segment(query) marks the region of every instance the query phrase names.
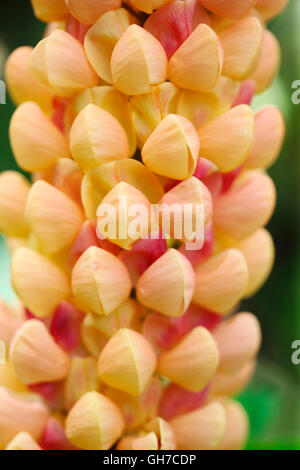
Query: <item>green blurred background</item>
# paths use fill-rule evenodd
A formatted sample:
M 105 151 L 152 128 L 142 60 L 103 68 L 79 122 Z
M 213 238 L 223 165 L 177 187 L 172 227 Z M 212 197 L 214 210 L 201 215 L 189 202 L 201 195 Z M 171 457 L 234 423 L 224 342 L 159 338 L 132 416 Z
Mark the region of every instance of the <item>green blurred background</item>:
M 269 23 L 269 27 L 279 39 L 282 50 L 282 66 L 278 77 L 270 90 L 255 98 L 253 105 L 255 110 L 264 104 L 274 103 L 283 111 L 287 125 L 287 134 L 285 144 L 280 158 L 270 171 L 277 187 L 278 197 L 277 208 L 269 226 L 275 241 L 277 256 L 275 268 L 267 283 L 255 297 L 245 302 L 242 308 L 254 312 L 262 323 L 264 341 L 256 374 L 250 386 L 239 398 L 246 407 L 250 415 L 252 428 L 248 446 L 252 449 L 287 449 L 300 448 L 300 366 L 293 365 L 291 361 L 291 345 L 293 341 L 300 338 L 300 154 L 300 105 L 293 105 L 291 100 L 292 90 L 291 85 L 294 80 L 300 80 L 300 0 L 290 0 L 289 5 L 282 15 Z M 34 18 L 29 0 L 11 0 L 1 4 L 0 31 L 0 74 L 3 75 L 3 66 L 6 56 L 15 48 L 22 45 L 35 45 L 41 37 L 45 26 Z M 0 105 L 0 171 L 16 167 L 8 141 L 8 124 L 14 108 L 7 96 L 7 105 Z M 9 257 L 2 241 L 0 238 L 0 295 L 13 303 L 14 295 L 9 284 Z

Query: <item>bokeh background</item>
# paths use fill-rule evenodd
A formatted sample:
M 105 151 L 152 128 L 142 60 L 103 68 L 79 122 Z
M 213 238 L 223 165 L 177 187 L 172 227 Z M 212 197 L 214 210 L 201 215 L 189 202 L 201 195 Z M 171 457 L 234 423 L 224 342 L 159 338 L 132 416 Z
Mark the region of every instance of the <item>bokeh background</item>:
M 275 268 L 267 283 L 255 297 L 245 302 L 242 308 L 256 314 L 261 321 L 264 340 L 255 377 L 247 389 L 239 398 L 247 409 L 251 420 L 251 433 L 248 445 L 249 449 L 300 449 L 300 365 L 293 365 L 291 359 L 292 351 L 291 346 L 293 341 L 300 338 L 300 106 L 292 103 L 292 82 L 300 79 L 300 0 L 291 0 L 283 14 L 269 23 L 269 27 L 279 40 L 282 48 L 282 63 L 280 73 L 271 89 L 255 98 L 252 108 L 256 109 L 265 104 L 276 104 L 283 112 L 287 125 L 287 135 L 281 156 L 270 171 L 277 187 L 278 199 L 276 212 L 268 226 L 275 240 L 277 256 Z M 35 45 L 43 35 L 44 25 L 34 18 L 29 0 L 11 0 L 1 4 L 0 27 L 0 78 L 3 78 L 3 65 L 8 54 L 17 47 L 23 45 Z M 16 169 L 8 138 L 8 126 L 14 107 L 8 96 L 7 103 L 0 106 L 0 171 L 8 169 Z M 10 302 L 14 302 L 14 294 L 9 283 L 9 256 L 2 239 L 0 239 L 0 296 Z

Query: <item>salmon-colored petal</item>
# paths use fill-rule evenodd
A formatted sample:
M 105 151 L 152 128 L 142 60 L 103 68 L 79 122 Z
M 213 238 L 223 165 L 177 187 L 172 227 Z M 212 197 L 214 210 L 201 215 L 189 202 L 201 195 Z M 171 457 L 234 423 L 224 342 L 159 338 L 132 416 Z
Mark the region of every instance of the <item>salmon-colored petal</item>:
M 100 387 L 100 380 L 97 371 L 97 362 L 95 358 L 91 357 L 73 357 L 71 361 L 69 373 L 66 379 L 64 389 L 64 405 L 66 410 L 70 410 L 74 405 L 85 393 L 93 391 L 99 391 Z
M 288 4 L 288 0 L 257 0 L 256 5 L 255 3 L 255 8 L 263 18 L 263 19 L 267 21 L 271 19 L 280 14 L 287 5 Z
M 216 86 L 222 69 L 223 59 L 223 51 L 217 36 L 212 28 L 203 23 L 196 28 L 174 54 L 171 58 L 168 65 L 168 76 L 170 80 L 180 87 L 202 92 L 211 92 Z
M 130 25 L 122 36 L 114 48 L 111 59 L 111 71 L 114 84 L 119 90 L 128 95 L 138 95 L 150 92 L 150 86 L 159 84 L 165 81 L 167 68 L 167 58 L 164 49 L 158 40 L 144 29 L 137 25 Z
M 151 13 L 156 9 L 160 8 L 171 1 L 172 0 L 130 0 L 130 2 L 133 6 L 142 11 L 147 13 Z
M 158 450 L 159 448 L 158 439 L 155 433 L 151 432 L 141 437 L 134 438 L 132 441 L 131 446 L 132 450 Z
M 108 11 L 117 9 L 121 6 L 122 2 L 121 0 L 101 0 L 101 3 L 97 0 L 66 0 L 66 3 L 73 16 L 79 21 L 84 24 L 90 25 L 96 22 L 100 16 L 101 16 Z
M 224 400 L 222 403 L 225 409 L 226 415 L 226 427 L 224 436 L 222 441 L 217 450 L 239 450 L 243 449 L 247 441 L 249 430 L 250 425 L 248 416 L 244 408 L 239 402 L 231 400 Z
M 7 171 L 0 174 L 0 231 L 7 236 L 18 237 L 25 237 L 28 235 L 29 229 L 27 221 L 25 217 L 25 210 L 26 202 L 30 188 L 29 182 L 19 173 L 12 171 Z
M 54 417 L 50 417 L 48 421 L 41 437 L 39 443 L 44 450 L 75 450 L 75 449 L 68 440 L 66 436 L 64 427 L 58 419 Z
M 203 6 L 217 15 L 227 18 L 235 20 L 242 18 L 248 14 L 255 3 L 256 0 L 200 0 Z
M 38 19 L 45 22 L 59 21 L 63 20 L 68 16 L 69 12 L 67 5 L 64 0 L 51 0 L 51 3 L 47 0 L 31 0 L 31 2 L 34 12 Z
M 24 316 L 18 315 L 10 308 L 1 301 L 0 302 L 0 340 L 3 341 L 7 344 L 9 344 L 14 335 L 16 331 L 22 324 L 24 320 Z
M 153 418 L 153 420 L 146 424 L 145 429 L 147 431 L 155 433 L 158 439 L 159 446 L 159 450 L 176 450 L 176 443 L 174 433 L 170 424 L 160 417 Z
M 64 193 L 76 202 L 81 207 L 81 186 L 83 175 L 83 173 L 79 167 L 74 160 L 65 158 L 59 158 L 56 163 L 53 169 L 52 182 L 55 187 Z
M 64 301 L 59 304 L 52 317 L 50 326 L 49 330 L 54 339 L 56 343 L 66 351 L 70 352 L 74 350 L 79 346 L 80 342 L 80 325 L 83 318 L 83 313 L 70 303 Z
M 259 60 L 253 72 L 250 77 L 256 84 L 256 93 L 260 93 L 265 90 L 270 86 L 274 79 L 279 69 L 281 57 L 280 47 L 277 38 L 269 31 L 265 29 L 263 36 L 261 51 L 260 55 Z
M 222 371 L 217 371 L 211 383 L 211 386 L 209 391 L 211 396 L 217 396 L 215 397 L 226 396 L 238 396 L 251 380 L 255 370 L 256 365 L 256 361 L 252 360 L 245 365 L 236 373 L 226 373 Z

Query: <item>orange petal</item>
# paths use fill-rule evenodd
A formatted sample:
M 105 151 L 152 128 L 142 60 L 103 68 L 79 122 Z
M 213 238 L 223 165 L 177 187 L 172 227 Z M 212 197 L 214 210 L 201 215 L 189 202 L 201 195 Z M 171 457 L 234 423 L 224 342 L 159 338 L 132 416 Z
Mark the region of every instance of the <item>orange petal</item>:
M 97 362 L 95 358 L 89 357 L 73 357 L 71 362 L 68 376 L 65 383 L 64 392 L 64 405 L 66 410 L 70 410 L 73 406 L 86 392 L 99 391 L 100 387 L 100 382 L 97 370 Z
M 140 10 L 147 13 L 151 13 L 154 11 L 153 10 L 157 9 L 170 2 L 172 0 L 130 0 L 130 3 L 135 7 Z
M 47 0 L 31 0 L 31 2 L 34 12 L 38 19 L 45 22 L 60 21 L 64 20 L 68 16 L 69 12 L 68 8 L 64 0 L 51 0 L 51 3 Z
M 158 40 L 144 29 L 137 25 L 130 25 L 127 29 L 114 48 L 111 59 L 111 71 L 114 84 L 119 90 L 128 95 L 138 95 L 150 92 L 150 86 L 159 84 L 165 81 L 167 65 L 167 58 L 164 49 Z
M 157 417 L 145 425 L 145 430 L 150 432 L 154 432 L 158 438 L 159 446 L 159 450 L 176 450 L 176 445 L 175 436 L 172 428 L 168 422 L 159 417 Z
M 216 449 L 223 439 L 226 427 L 226 415 L 224 407 L 218 402 L 212 402 L 207 405 L 194 411 L 179 416 L 170 421 L 170 423 L 174 431 L 178 449 L 187 450 L 211 450 Z
M 74 160 L 65 158 L 59 158 L 56 162 L 55 166 L 53 170 L 52 181 L 54 186 L 72 199 L 81 207 L 81 186 L 83 174 L 79 167 Z
M 239 250 L 232 249 L 228 249 L 212 257 L 207 261 L 200 264 L 196 269 L 196 283 L 193 301 L 198 305 L 220 314 L 226 314 L 240 301 L 244 294 L 248 283 L 248 271 L 245 259 Z
M 260 93 L 265 90 L 270 86 L 274 79 L 279 69 L 281 57 L 280 48 L 277 38 L 269 31 L 265 30 L 263 35 L 263 39 L 260 57 L 255 69 L 249 78 L 255 81 L 256 85 L 256 93 Z
M 202 23 L 196 28 L 179 48 L 170 59 L 168 66 L 168 76 L 173 83 L 180 87 L 202 92 L 211 92 L 216 86 L 222 69 L 223 59 L 223 52 L 216 34 L 208 25 Z
M 258 352 L 261 342 L 261 331 L 259 323 L 255 316 L 249 313 L 245 313 L 244 312 L 235 315 L 222 323 L 214 330 L 213 335 L 219 351 L 220 357 L 219 369 L 224 372 L 233 374 L 237 372 L 245 366 L 245 364 L 254 359 Z
M 257 0 L 256 4 L 255 5 L 255 9 L 257 10 L 264 20 L 268 21 L 269 20 L 280 14 L 287 5 L 288 4 L 288 0 Z
M 274 184 L 271 178 L 266 173 L 255 171 L 244 172 L 238 179 L 237 177 L 230 190 L 223 194 L 215 201 L 214 208 L 214 219 L 215 227 L 223 233 L 235 239 L 242 239 L 249 236 L 259 228 L 267 224 L 274 210 L 276 195 Z
M 42 449 L 37 443 L 31 436 L 31 435 L 26 432 L 20 432 L 8 443 L 5 449 L 6 450 L 42 450 Z
M 178 317 L 184 313 L 190 303 L 194 289 L 194 272 L 190 263 L 181 253 L 174 249 L 170 249 L 147 269 L 138 281 L 136 289 L 138 299 L 140 303 L 147 307 L 169 316 Z
M 123 34 L 130 25 L 131 24 L 136 22 L 133 16 L 126 10 L 122 8 L 116 10 L 110 11 L 102 15 L 88 31 L 85 37 L 84 46 L 88 59 L 99 76 L 108 83 L 113 83 L 110 65 L 111 57 L 115 46 Z
M 23 325 L 16 333 L 12 341 L 10 348 L 10 357 L 17 376 L 24 384 L 36 384 L 46 382 L 58 381 L 64 379 L 68 373 L 70 362 L 69 356 L 55 343 L 45 325 L 40 320 L 28 320 Z
M 112 447 L 122 434 L 124 429 L 124 422 L 120 410 L 111 400 L 96 392 L 88 392 L 78 400 L 69 413 L 66 420 L 66 433 L 68 438 L 72 444 L 81 449 L 88 450 L 106 450 Z
M 248 77 L 254 70 L 258 62 L 262 44 L 263 30 L 261 23 L 255 16 L 250 16 L 226 27 L 219 32 L 219 37 L 224 53 L 224 62 L 222 72 L 222 74 L 236 80 L 242 80 Z
M 147 140 L 142 150 L 142 158 L 144 163 L 155 173 L 171 178 L 182 180 L 192 176 L 195 170 L 200 148 L 200 142 L 196 131 L 192 124 L 185 118 L 181 116 L 173 114 L 169 114 L 166 118 L 163 119 Z
M 122 328 L 113 336 L 105 346 L 99 357 L 98 366 L 98 370 L 100 377 L 103 382 L 111 387 L 136 396 L 141 395 L 150 381 L 156 367 L 156 356 L 150 344 L 141 334 L 129 329 Z
M 82 307 L 86 310 L 90 310 L 98 314 L 105 315 L 109 315 L 124 302 L 128 299 L 131 289 L 131 283 L 128 271 L 120 260 L 110 253 L 100 248 L 92 246 L 86 250 L 76 263 L 72 273 L 72 288 L 74 296 Z
M 242 18 L 248 14 L 255 3 L 256 0 L 200 0 L 203 6 L 217 15 L 223 17 L 235 20 Z
M 11 97 L 15 104 L 19 105 L 27 101 L 33 101 L 40 105 L 41 109 L 46 113 L 50 111 L 53 97 L 51 92 L 47 88 L 42 86 L 35 80 L 34 80 L 29 71 L 29 64 L 32 48 L 28 46 L 24 46 L 18 48 L 11 53 L 5 65 L 5 80 Z
M 0 340 L 5 342 L 8 346 L 14 335 L 17 330 L 22 324 L 24 320 L 21 315 L 18 315 L 11 309 L 0 300 Z
M 131 445 L 132 450 L 158 450 L 159 448 L 158 440 L 156 435 L 154 432 L 150 432 L 144 436 L 133 439 Z
M 228 112 L 223 114 L 199 129 L 199 133 L 201 144 L 200 155 L 216 164 L 222 172 L 227 172 L 236 168 L 245 160 L 249 153 L 253 142 L 254 134 L 254 120 L 253 113 L 250 107 L 246 105 L 240 105 L 233 108 Z
M 46 258 L 29 248 L 21 247 L 15 250 L 13 254 L 11 266 L 11 276 L 14 289 L 27 308 L 35 315 L 42 318 L 52 314 L 59 303 L 70 295 L 70 287 L 68 279 L 65 275 L 56 265 Z
M 70 147 L 72 155 L 75 160 L 84 171 L 88 170 L 104 163 L 129 157 L 129 147 L 127 135 L 117 120 L 109 113 L 93 104 L 88 104 L 78 115 L 73 124 L 70 135 Z
M 59 158 L 67 158 L 70 156 L 68 146 L 66 139 L 63 135 L 41 110 L 38 105 L 32 102 L 27 102 L 19 106 L 12 118 L 10 125 L 10 141 L 14 155 L 19 166 L 23 169 L 30 172 L 37 171 L 45 171 Z
M 279 109 L 274 106 L 269 105 L 264 107 L 255 114 L 255 128 L 253 145 L 245 163 L 244 168 L 250 169 L 263 168 L 268 168 L 274 163 L 280 153 L 285 135 L 285 126 L 284 119 Z
M 222 403 L 225 409 L 226 415 L 226 427 L 224 436 L 222 441 L 217 450 L 242 450 L 246 444 L 249 432 L 249 419 L 247 414 L 243 406 L 239 402 L 231 400 L 224 400 Z
M 101 0 L 101 2 L 98 0 L 66 0 L 69 9 L 73 16 L 80 22 L 84 24 L 89 25 L 95 23 L 98 19 L 101 16 L 108 11 L 116 9 L 120 7 L 122 3 L 122 0 Z
M 254 295 L 261 287 L 265 282 L 271 272 L 274 262 L 275 253 L 273 240 L 269 232 L 263 228 L 258 230 L 252 235 L 243 240 L 236 246 L 243 254 L 247 263 L 249 276 L 248 281 L 248 285 L 245 294 L 246 297 Z
M 218 352 L 211 334 L 204 327 L 196 327 L 187 335 L 172 349 L 165 352 L 160 356 L 158 364 L 158 370 L 160 374 L 166 377 L 173 382 L 193 392 L 200 392 L 207 384 L 214 374 L 216 370 L 218 362 Z
M 217 371 L 217 372 L 212 381 L 210 389 L 211 396 L 237 396 L 247 385 L 250 381 L 255 371 L 256 361 L 251 361 L 248 363 L 236 373 L 232 374 L 221 371 Z
M 88 172 L 83 179 L 82 186 L 82 202 L 88 219 L 94 220 L 96 217 L 97 208 L 107 193 L 113 189 L 117 184 L 123 181 L 141 191 L 151 203 L 155 204 L 160 200 L 164 193 L 163 187 L 156 176 L 143 164 L 133 159 L 124 159 L 104 164 L 93 169 Z
M 7 236 L 18 237 L 25 237 L 28 235 L 29 229 L 25 216 L 25 209 L 27 197 L 30 189 L 30 183 L 20 174 L 13 171 L 7 171 L 0 174 L 0 229 L 3 234 Z

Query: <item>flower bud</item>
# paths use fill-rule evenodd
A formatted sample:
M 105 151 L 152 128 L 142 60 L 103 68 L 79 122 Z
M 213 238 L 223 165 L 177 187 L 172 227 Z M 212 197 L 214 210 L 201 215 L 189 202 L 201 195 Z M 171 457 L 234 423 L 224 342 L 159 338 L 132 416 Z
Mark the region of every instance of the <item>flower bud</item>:
M 3 387 L 0 387 L 0 448 L 4 448 L 19 432 L 26 432 L 30 434 L 32 438 L 38 440 L 41 435 L 49 415 L 47 409 L 36 396 L 27 394 L 21 394 L 10 391 Z
M 156 417 L 145 425 L 145 430 L 149 432 L 154 432 L 157 437 L 159 445 L 159 450 L 176 450 L 176 443 L 174 433 L 172 428 L 169 423 L 168 423 L 160 417 Z
M 106 345 L 100 355 L 98 363 L 98 370 L 100 377 L 103 382 L 111 387 L 136 396 L 141 395 L 150 381 L 156 367 L 156 356 L 150 344 L 141 334 L 129 329 L 123 328 L 116 333 L 112 337 Z
M 201 144 L 200 155 L 216 164 L 222 172 L 228 172 L 236 168 L 245 160 L 249 153 L 253 142 L 254 134 L 254 120 L 253 113 L 250 107 L 246 105 L 240 105 L 223 114 L 199 129 L 199 133 Z
M 12 283 L 16 292 L 25 305 L 32 313 L 38 317 L 43 318 L 51 315 L 59 303 L 70 295 L 70 287 L 68 279 L 62 271 L 53 263 L 45 257 L 30 249 L 25 247 L 19 247 L 13 254 L 11 266 L 11 275 Z
M 282 11 L 286 6 L 288 2 L 288 0 L 257 0 L 256 4 L 255 5 L 255 9 L 257 10 L 264 20 L 268 21 L 281 13 Z
M 248 279 L 248 284 L 246 289 L 245 296 L 249 297 L 255 294 L 263 285 L 271 272 L 274 263 L 275 253 L 274 244 L 271 236 L 269 232 L 263 228 L 258 230 L 242 241 L 236 246 L 243 254 L 247 263 L 249 276 Z
M 16 333 L 12 341 L 10 348 L 10 358 L 18 378 L 25 384 L 36 384 L 46 382 L 58 381 L 64 379 L 67 375 L 70 362 L 69 357 L 53 340 L 45 325 L 40 320 L 28 320 Z
M 49 0 L 31 0 L 32 7 L 37 18 L 44 22 L 61 21 L 65 19 L 68 16 L 69 12 L 68 8 L 64 0 L 51 0 L 49 3 Z
M 37 443 L 31 436 L 31 435 L 26 432 L 20 432 L 8 443 L 5 449 L 6 450 L 32 450 L 30 451 L 37 450 L 42 450 L 42 449 Z
M 66 437 L 65 430 L 62 423 L 61 424 L 60 416 L 57 418 L 51 416 L 48 420 L 41 437 L 39 443 L 44 450 L 77 450 L 71 444 Z
M 176 101 L 178 93 L 178 89 L 170 82 L 165 82 L 157 86 L 150 87 L 149 93 L 137 96 L 133 96 L 130 101 L 135 128 L 139 140 L 141 144 L 144 144 L 145 142 L 158 125 L 167 115 L 176 111 Z
M 33 101 L 40 105 L 40 106 L 44 112 L 49 112 L 51 108 L 53 98 L 52 94 L 47 88 L 42 86 L 36 81 L 32 77 L 29 71 L 29 64 L 32 48 L 28 46 L 24 46 L 16 49 L 12 52 L 7 60 L 5 67 L 5 80 L 11 97 L 15 104 L 19 105 L 27 101 Z
M 44 171 L 51 167 L 58 158 L 69 158 L 70 155 L 66 139 L 63 135 L 42 111 L 37 104 L 31 102 L 27 102 L 19 106 L 15 112 L 10 123 L 10 139 L 14 155 L 19 166 L 26 171 Z
M 131 289 L 131 283 L 128 271 L 122 262 L 112 254 L 100 248 L 92 246 L 86 250 L 79 259 L 74 267 L 72 274 L 72 288 L 74 296 L 83 309 L 102 315 L 108 315 L 116 309 L 124 302 L 128 299 Z
M 164 193 L 163 187 L 157 177 L 143 164 L 133 159 L 121 159 L 97 167 L 91 170 L 84 176 L 82 184 L 82 201 L 87 218 L 91 220 L 95 219 L 98 206 L 102 201 L 106 194 L 121 182 L 125 182 L 143 193 L 149 202 L 156 204 L 162 197 Z
M 249 313 L 245 313 L 243 312 L 236 315 L 220 324 L 213 332 L 213 337 L 216 342 L 220 357 L 219 369 L 227 373 L 237 373 L 242 367 L 256 356 L 260 347 L 261 341 L 261 332 L 259 323 L 255 316 Z
M 140 10 L 149 14 L 153 12 L 153 10 L 160 8 L 171 1 L 172 0 L 130 0 L 130 3 L 135 7 Z
M 196 327 L 187 335 L 174 347 L 161 355 L 158 362 L 158 370 L 160 374 L 166 377 L 173 382 L 193 392 L 200 392 L 207 384 L 215 373 L 218 362 L 218 352 L 211 334 L 204 327 Z
M 170 114 L 163 119 L 154 131 L 149 137 L 143 147 L 142 152 L 142 157 L 144 164 L 154 172 L 160 175 L 175 179 L 182 180 L 192 176 L 195 170 L 200 148 L 200 141 L 195 128 L 187 119 L 181 116 L 173 114 Z
M 221 232 L 235 239 L 240 240 L 250 235 L 258 229 L 267 224 L 273 212 L 276 198 L 276 192 L 273 181 L 267 174 L 257 171 L 250 171 L 242 174 L 233 184 L 229 191 L 223 194 L 215 201 L 214 208 L 214 219 L 215 227 Z
M 227 1 L 221 0 L 201 0 L 202 5 L 212 12 L 219 16 L 235 20 L 242 18 L 248 14 L 255 3 L 256 0 L 225 0 Z
M 241 393 L 250 381 L 254 373 L 256 364 L 255 360 L 249 362 L 245 365 L 236 373 L 226 373 L 220 370 L 215 375 L 211 383 L 210 390 L 210 395 L 218 397 L 223 396 L 236 396 Z
M 248 283 L 248 271 L 245 259 L 239 250 L 232 249 L 228 249 L 210 258 L 206 261 L 200 264 L 196 269 L 196 283 L 193 301 L 198 305 L 220 314 L 226 314 L 240 301 L 244 294 Z
M 122 1 L 120 0 L 102 0 L 100 3 L 99 0 L 66 0 L 66 3 L 72 15 L 80 22 L 84 24 L 89 25 L 94 23 L 106 12 L 120 8 Z
M 100 382 L 97 370 L 97 362 L 95 358 L 89 357 L 73 357 L 71 361 L 69 373 L 65 383 L 64 394 L 64 404 L 66 409 L 70 410 L 73 406 L 86 392 L 95 391 L 99 391 L 100 387 Z
M 74 160 L 67 158 L 59 158 L 56 162 L 55 166 L 53 170 L 52 179 L 53 186 L 54 186 L 72 199 L 81 207 L 81 186 L 83 174 L 76 162 Z
M 148 93 L 151 85 L 157 85 L 165 81 L 166 77 L 167 63 L 167 58 L 164 49 L 158 40 L 144 29 L 137 25 L 130 25 L 127 29 L 114 48 L 111 59 L 111 71 L 114 84 L 119 90 L 128 95 L 136 95 Z
M 202 23 L 193 31 L 185 41 L 177 50 L 171 58 L 168 65 L 168 76 L 171 81 L 179 87 L 201 92 L 211 92 L 216 86 L 221 73 L 223 62 L 223 51 L 217 36 L 213 29 L 206 24 Z
M 78 115 L 73 124 L 70 134 L 70 147 L 72 155 L 75 160 L 84 171 L 94 168 L 98 165 L 116 160 L 124 159 L 129 157 L 129 147 L 127 135 L 117 120 L 109 113 L 93 104 L 88 104 Z
M 0 174 L 0 229 L 3 234 L 10 237 L 27 237 L 29 230 L 28 224 L 25 218 L 25 209 L 27 197 L 30 189 L 30 184 L 22 175 L 14 171 L 6 171 Z
M 218 402 L 214 401 L 196 410 L 179 416 L 171 420 L 170 423 L 175 434 L 178 449 L 187 450 L 211 450 L 216 449 L 223 439 L 226 427 L 226 415 L 224 407 Z
M 285 123 L 282 115 L 278 108 L 274 106 L 265 106 L 255 114 L 255 128 L 253 145 L 249 154 L 245 162 L 244 168 L 250 169 L 263 168 L 269 168 L 275 161 L 280 153 L 285 135 Z
M 263 38 L 261 50 L 260 57 L 255 69 L 249 78 L 255 81 L 256 85 L 256 93 L 260 93 L 267 89 L 272 83 L 278 71 L 280 64 L 281 55 L 280 48 L 277 38 L 269 31 L 265 29 L 263 36 Z
M 164 419 L 169 421 L 175 417 L 179 415 L 185 414 L 191 411 L 197 410 L 200 407 L 205 403 L 208 391 L 210 388 L 210 384 L 206 387 L 200 392 L 195 393 L 181 387 L 175 384 L 171 383 L 164 389 L 164 392 L 159 404 L 159 409 L 158 414 Z
M 138 281 L 136 289 L 138 301 L 145 306 L 156 311 L 169 316 L 178 317 L 182 315 L 189 305 L 194 291 L 195 274 L 191 265 L 187 259 L 178 251 L 174 249 L 170 249 L 149 267 L 140 278 Z
M 78 205 L 71 199 L 53 186 L 42 180 L 40 180 L 33 184 L 28 197 L 26 211 L 26 215 L 30 226 L 39 241 L 42 250 L 46 253 L 55 253 L 71 245 L 78 233 L 83 222 L 83 215 Z
M 30 70 L 33 78 L 43 85 L 48 85 L 58 95 L 64 97 L 71 97 L 83 89 L 97 85 L 99 81 L 98 77 L 88 61 L 81 43 L 70 34 L 62 30 L 55 30 L 46 38 L 41 41 L 35 48 L 32 53 L 30 61 Z
M 236 401 L 230 400 L 223 400 L 222 403 L 224 407 L 226 415 L 226 426 L 225 433 L 223 437 L 222 441 L 218 447 L 218 450 L 239 450 L 243 449 L 246 443 L 248 437 L 249 431 L 249 419 L 247 414 L 245 410 L 241 404 Z
M 78 400 L 69 413 L 66 420 L 66 433 L 68 438 L 72 444 L 81 449 L 88 450 L 106 450 L 112 447 L 122 434 L 124 429 L 124 421 L 119 409 L 111 400 L 96 392 L 88 392 Z
M 101 16 L 88 31 L 85 37 L 84 46 L 87 56 L 94 69 L 100 77 L 111 85 L 113 82 L 110 64 L 112 54 L 115 46 L 128 27 L 132 24 L 136 22 L 135 18 L 128 11 L 123 8 L 117 10 L 109 11 Z

